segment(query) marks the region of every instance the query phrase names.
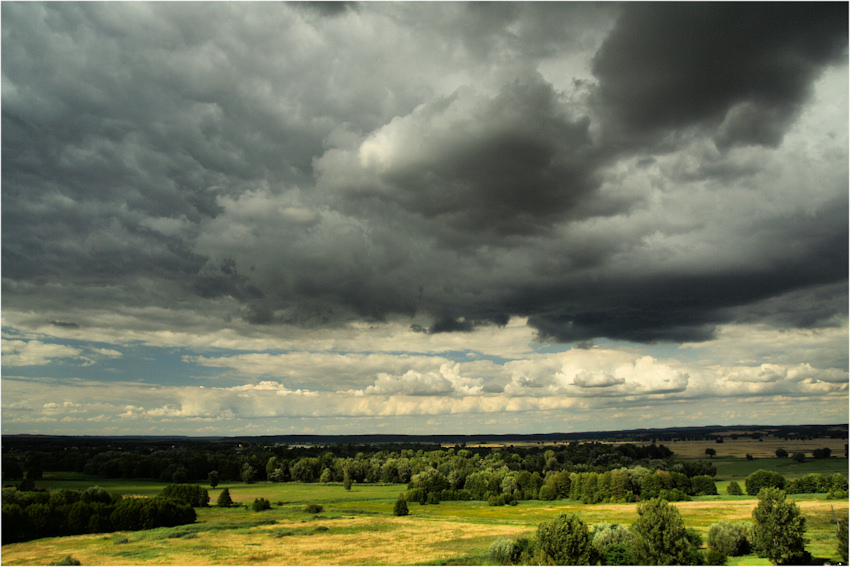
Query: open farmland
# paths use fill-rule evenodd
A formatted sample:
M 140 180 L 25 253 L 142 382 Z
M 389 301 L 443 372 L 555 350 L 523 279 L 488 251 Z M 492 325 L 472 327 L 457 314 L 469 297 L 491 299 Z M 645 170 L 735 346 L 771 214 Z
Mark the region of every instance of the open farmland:
M 141 531 L 50 538 L 2 546 L 2 565 L 35 565 L 56 562 L 69 555 L 87 565 L 400 565 L 423 564 L 489 564 L 488 547 L 498 537 L 514 538 L 533 535 L 537 525 L 564 512 L 574 512 L 589 524 L 612 522 L 629 524 L 636 519 L 636 504 L 608 504 L 584 505 L 571 500 L 521 502 L 516 506 L 493 507 L 483 502 L 444 502 L 438 505 L 410 504 L 410 516 L 392 516 L 393 503 L 405 485 L 356 484 L 350 492 L 338 484 L 268 483 L 232 483 L 209 491 L 213 504 L 222 488 L 228 488 L 235 502 L 248 503 L 261 496 L 273 502 L 271 510 L 256 513 L 243 507 L 221 509 L 214 506 L 199 509 L 196 524 Z M 800 495 L 789 498 L 797 502 L 807 519 L 810 552 L 820 560 L 836 561 L 833 515 L 848 515 L 847 501 L 827 501 L 823 495 Z M 686 524 L 704 535 L 713 521 L 749 520 L 757 501 L 750 496 L 732 497 L 723 495 L 676 503 Z M 156 487 L 150 482 L 98 481 L 106 490 L 125 490 L 129 494 L 148 494 Z M 41 482 L 42 487 L 67 487 L 67 483 L 85 483 L 85 479 L 64 480 L 60 473 Z M 765 560 L 752 555 L 732 559 L 731 564 L 767 564 Z M 307 503 L 320 503 L 325 509 L 317 515 L 303 511 Z

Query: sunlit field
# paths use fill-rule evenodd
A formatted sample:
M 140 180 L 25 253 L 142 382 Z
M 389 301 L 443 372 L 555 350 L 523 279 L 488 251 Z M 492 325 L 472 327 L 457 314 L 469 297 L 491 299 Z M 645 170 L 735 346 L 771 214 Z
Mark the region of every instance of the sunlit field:
M 221 490 L 228 487 L 235 502 L 248 504 L 260 496 L 273 502 L 271 510 L 255 512 L 243 507 L 223 509 L 214 506 L 199 509 L 196 524 L 142 531 L 51 538 L 2 546 L 2 565 L 40 565 L 58 562 L 69 555 L 86 565 L 398 565 L 427 564 L 490 564 L 488 549 L 494 538 L 532 536 L 538 524 L 563 512 L 574 512 L 590 525 L 605 521 L 629 524 L 637 518 L 636 504 L 586 505 L 567 500 L 549 502 L 525 501 L 516 506 L 493 507 L 483 502 L 446 502 L 436 505 L 409 504 L 410 516 L 393 517 L 393 504 L 406 485 L 356 485 L 348 492 L 339 484 L 263 483 L 232 483 L 208 490 L 214 505 Z M 808 550 L 820 561 L 837 561 L 833 518 L 848 515 L 847 501 L 828 501 L 823 494 L 788 496 L 797 502 L 807 519 Z M 749 520 L 757 502 L 753 497 L 720 495 L 676 503 L 687 527 L 693 527 L 705 536 L 710 525 L 717 521 Z M 146 481 L 113 481 L 52 473 L 39 483 L 39 488 L 81 488 L 97 484 L 111 491 L 148 496 L 155 495 L 164 484 Z M 730 564 L 749 565 L 767 564 L 767 560 L 751 555 L 730 559 Z M 320 503 L 325 509 L 319 514 L 306 513 L 303 508 L 310 503 Z

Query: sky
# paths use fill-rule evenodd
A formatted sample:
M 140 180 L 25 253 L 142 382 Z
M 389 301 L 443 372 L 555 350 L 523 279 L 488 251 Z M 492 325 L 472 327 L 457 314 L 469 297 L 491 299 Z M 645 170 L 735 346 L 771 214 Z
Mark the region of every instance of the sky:
M 706 425 L 848 423 L 848 8 L 846 3 L 244 3 L 2 2 L 2 429 L 5 434 L 184 435 L 547 433 Z

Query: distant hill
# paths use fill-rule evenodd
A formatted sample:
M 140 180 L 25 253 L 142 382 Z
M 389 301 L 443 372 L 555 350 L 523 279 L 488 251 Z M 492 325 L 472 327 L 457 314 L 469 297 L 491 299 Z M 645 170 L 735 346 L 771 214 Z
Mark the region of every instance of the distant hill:
M 537 443 L 546 444 L 575 441 L 652 442 L 667 442 L 675 440 L 694 440 L 733 436 L 749 436 L 756 438 L 769 436 L 790 439 L 848 438 L 848 424 L 827 425 L 752 425 L 651 428 L 626 430 L 528 434 L 472 434 L 403 435 L 393 434 L 234 436 L 212 436 L 200 437 L 178 436 L 104 436 L 2 435 L 3 443 L 35 445 L 60 441 L 69 442 L 78 439 L 88 444 L 142 441 L 148 442 L 215 441 L 256 444 L 317 445 L 352 444 L 357 445 L 390 444 L 460 445 Z

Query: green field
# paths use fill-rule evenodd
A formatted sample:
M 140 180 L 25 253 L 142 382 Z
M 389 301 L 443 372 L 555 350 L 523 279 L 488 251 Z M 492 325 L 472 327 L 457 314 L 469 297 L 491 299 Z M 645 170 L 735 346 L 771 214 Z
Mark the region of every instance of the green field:
M 393 503 L 405 485 L 356 485 L 348 492 L 339 484 L 261 483 L 251 484 L 233 483 L 208 491 L 214 504 L 222 488 L 229 488 L 234 501 L 248 504 L 260 496 L 271 500 L 273 509 L 257 513 L 242 507 L 221 509 L 214 506 L 198 509 L 198 521 L 191 525 L 142 531 L 52 538 L 2 546 L 2 565 L 50 564 L 70 555 L 87 565 L 263 565 L 401 565 L 424 564 L 489 564 L 488 547 L 496 537 L 513 538 L 532 535 L 538 524 L 563 512 L 577 512 L 588 525 L 604 521 L 631 524 L 637 517 L 635 504 L 587 505 L 565 500 L 551 502 L 525 501 L 516 506 L 493 507 L 481 502 L 445 502 L 438 505 L 409 504 L 410 516 L 392 516 Z M 837 561 L 833 516 L 848 515 L 847 501 L 827 501 L 823 495 L 799 495 L 788 497 L 797 502 L 807 519 L 808 550 L 820 561 Z M 691 502 L 676 503 L 686 524 L 704 534 L 715 521 L 749 519 L 757 502 L 751 497 L 699 497 Z M 55 474 L 38 483 L 39 488 L 84 488 L 96 484 L 110 491 L 145 496 L 155 495 L 164 484 L 150 481 L 87 479 L 77 475 Z M 717 459 L 718 469 L 728 478 L 742 481 L 752 461 L 740 463 Z M 765 560 L 752 555 L 731 559 L 730 564 L 749 565 L 768 564 Z M 303 512 L 307 503 L 320 503 L 325 509 L 320 515 Z M 846 466 L 846 459 L 834 459 L 838 466 Z

